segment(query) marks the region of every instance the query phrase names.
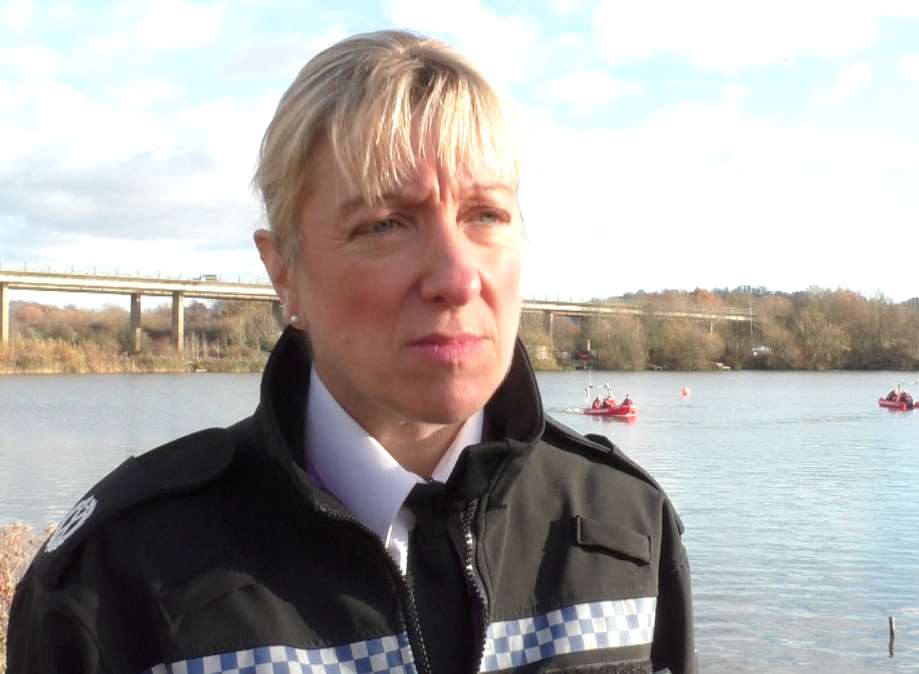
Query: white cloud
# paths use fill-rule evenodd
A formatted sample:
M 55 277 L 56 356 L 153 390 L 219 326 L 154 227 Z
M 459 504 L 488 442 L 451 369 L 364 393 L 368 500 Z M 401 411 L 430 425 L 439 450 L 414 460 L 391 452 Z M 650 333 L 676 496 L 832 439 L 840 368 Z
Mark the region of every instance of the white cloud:
M 562 103 L 592 108 L 602 107 L 623 96 L 639 93 L 642 87 L 635 82 L 614 79 L 608 73 L 598 70 L 581 70 L 549 82 L 546 86 L 546 92 L 548 96 Z
M 554 12 L 560 15 L 565 16 L 573 14 L 583 8 L 585 3 L 581 0 L 551 0 L 550 6 Z
M 753 284 L 796 290 L 813 284 L 870 289 L 884 283 L 870 263 L 874 258 L 893 268 L 911 269 L 909 257 L 919 246 L 919 209 L 914 196 L 919 173 L 917 142 L 885 132 L 846 134 L 768 121 L 751 113 L 768 93 L 738 76 L 723 78 L 723 71 L 812 55 L 841 58 L 876 41 L 880 15 L 919 9 L 919 4 L 894 5 L 779 2 L 763 9 L 749 3 L 703 0 L 699 3 L 601 3 L 595 43 L 579 32 L 557 30 L 536 17 L 504 14 L 487 0 L 438 5 L 420 0 L 391 0 L 379 22 L 443 36 L 501 85 L 519 85 L 524 94 L 536 91 L 544 108 L 524 107 L 522 116 L 533 142 L 524 161 L 522 202 L 530 240 L 526 293 L 572 296 L 610 295 L 636 289 Z M 148 6 L 135 1 L 90 18 L 86 9 L 72 23 L 77 44 L 52 52 L 50 40 L 0 46 L 0 70 L 19 75 L 0 78 L 0 249 L 7 258 L 109 264 L 213 272 L 259 265 L 248 238 L 261 213 L 248 189 L 259 140 L 284 85 L 314 52 L 366 25 L 340 22 L 343 11 L 305 37 L 294 32 L 255 34 L 228 4 L 218 11 L 174 0 L 153 9 L 137 40 L 138 21 Z M 630 121 L 631 128 L 578 132 L 558 126 L 558 101 L 591 107 L 642 91 L 597 57 L 598 50 L 616 62 L 665 52 L 720 72 L 714 79 L 679 71 L 687 86 L 663 87 L 658 69 L 642 69 L 643 103 L 676 95 L 692 100 L 722 98 L 717 104 L 670 103 L 655 115 Z M 207 58 L 188 53 L 188 73 L 170 71 L 174 61 L 150 50 L 207 45 Z M 840 71 L 838 100 L 872 81 L 868 67 Z M 874 234 L 882 223 L 898 230 L 898 246 L 891 248 Z M 917 74 L 919 53 L 898 64 L 905 78 Z M 29 32 L 45 22 L 43 13 L 30 18 Z M 847 58 L 880 61 L 868 52 Z M 189 82 L 209 82 L 191 93 Z M 864 118 L 861 129 L 880 122 Z M 883 289 L 897 298 L 896 286 Z
M 839 71 L 836 82 L 832 88 L 817 95 L 819 100 L 834 105 L 840 104 L 850 97 L 856 92 L 869 86 L 873 77 L 873 69 L 870 64 L 860 63 L 843 66 Z
M 521 15 L 504 15 L 482 5 L 479 0 L 459 0 L 449 3 L 433 3 L 426 0 L 387 0 L 384 10 L 393 25 L 431 34 L 446 34 L 450 36 L 451 45 L 477 66 L 499 88 L 506 89 L 510 84 L 526 80 L 547 57 L 537 24 L 529 18 Z
M 119 106 L 135 109 L 140 108 L 147 108 L 154 104 L 176 98 L 179 93 L 178 87 L 168 81 L 148 80 L 140 82 L 134 82 L 121 90 L 116 95 Z
M 123 35 L 106 35 L 92 38 L 88 42 L 88 46 L 90 50 L 105 57 L 110 57 L 117 53 L 126 49 L 130 43 L 129 39 Z
M 288 35 L 259 35 L 240 47 L 236 55 L 230 59 L 225 69 L 228 74 L 237 75 L 270 75 L 286 74 L 284 79 L 292 80 L 309 59 L 319 52 L 351 34 L 343 24 L 335 24 L 328 27 L 317 37 L 305 38 L 302 34 Z
M 14 73 L 21 78 L 44 77 L 54 72 L 59 63 L 58 56 L 52 51 L 42 47 L 32 46 L 0 47 L 0 65 L 9 68 L 8 73 Z
M 528 135 L 535 140 L 526 159 L 521 199 L 530 239 L 525 292 L 532 295 L 605 296 L 646 289 L 735 286 L 747 283 L 797 291 L 812 285 L 851 287 L 869 293 L 880 287 L 893 296 L 904 300 L 869 261 L 882 258 L 888 268 L 909 268 L 912 252 L 919 243 L 919 207 L 912 187 L 919 178 L 919 145 L 892 135 L 831 133 L 804 126 L 780 126 L 746 115 L 735 100 L 712 105 L 682 104 L 659 111 L 645 125 L 625 131 L 577 132 L 546 125 L 541 116 L 530 120 Z M 882 236 L 866 235 L 882 226 L 902 233 L 901 245 L 892 250 Z
M 903 77 L 914 82 L 919 82 L 919 53 L 915 53 L 903 57 L 899 64 L 899 69 Z
M 33 8 L 31 0 L 15 0 L 0 8 L 0 22 L 14 31 L 18 33 L 24 32 L 31 22 Z
M 138 23 L 136 37 L 140 45 L 152 49 L 170 49 L 201 46 L 213 40 L 220 31 L 222 14 L 215 6 L 196 5 L 179 0 L 160 0 L 154 3 L 143 3 L 139 6 L 147 8 Z M 131 11 L 137 11 L 136 7 Z
M 727 71 L 779 62 L 807 53 L 829 58 L 841 58 L 853 51 L 875 43 L 879 37 L 878 18 L 886 16 L 919 16 L 919 4 L 904 2 L 838 2 L 834 0 L 777 0 L 767 3 L 751 3 L 732 0 L 702 0 L 690 3 L 679 0 L 649 0 L 645 2 L 632 2 L 628 0 L 602 0 L 594 14 L 593 21 L 598 47 L 614 62 L 641 59 L 656 53 L 667 52 L 682 56 L 698 66 L 709 69 Z
M 215 241 L 243 245 L 260 218 L 259 209 L 248 188 L 252 173 L 259 139 L 274 106 L 275 100 L 218 100 L 204 107 L 161 115 L 142 107 L 132 108 L 124 104 L 129 92 L 114 94 L 112 101 L 100 100 L 69 86 L 50 84 L 31 87 L 22 86 L 0 90 L 17 104 L 0 110 L 0 213 L 14 214 L 23 229 L 30 232 L 27 261 L 59 236 L 92 233 L 101 242 L 113 237 L 124 239 L 174 238 L 196 232 Z M 101 264 L 106 262 L 97 255 L 88 259 Z M 36 234 L 41 231 L 49 232 L 44 239 Z

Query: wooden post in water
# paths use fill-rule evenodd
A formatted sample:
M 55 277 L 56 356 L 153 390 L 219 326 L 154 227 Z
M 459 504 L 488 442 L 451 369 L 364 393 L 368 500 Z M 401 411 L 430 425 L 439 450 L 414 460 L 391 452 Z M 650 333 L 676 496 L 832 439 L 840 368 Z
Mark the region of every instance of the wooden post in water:
M 893 658 L 894 654 L 895 628 L 895 620 L 893 616 L 888 616 L 889 636 L 889 657 Z

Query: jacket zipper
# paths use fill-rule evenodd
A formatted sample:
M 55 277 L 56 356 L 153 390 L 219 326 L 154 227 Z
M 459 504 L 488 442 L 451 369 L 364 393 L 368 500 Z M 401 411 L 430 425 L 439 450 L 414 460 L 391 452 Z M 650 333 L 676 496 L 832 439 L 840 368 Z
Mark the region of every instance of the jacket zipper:
M 481 609 L 479 627 L 481 631 L 481 638 L 478 643 L 473 662 L 475 666 L 473 674 L 477 674 L 480 670 L 486 641 L 486 632 L 488 621 L 488 602 L 479 576 L 476 570 L 475 554 L 476 550 L 476 541 L 472 531 L 472 526 L 475 510 L 475 501 L 469 501 L 462 515 L 462 523 L 465 548 L 464 569 L 468 586 L 471 592 L 477 601 Z
M 401 595 L 405 599 L 403 608 L 407 618 L 408 636 L 412 650 L 419 660 L 416 664 L 419 674 L 433 674 L 423 639 L 420 621 L 414 599 L 413 590 L 392 557 L 374 532 L 359 520 L 353 517 L 318 506 L 317 510 L 331 519 L 355 525 L 362 531 L 369 535 L 379 547 L 386 559 L 386 564 L 391 576 L 395 579 L 397 585 L 401 591 Z

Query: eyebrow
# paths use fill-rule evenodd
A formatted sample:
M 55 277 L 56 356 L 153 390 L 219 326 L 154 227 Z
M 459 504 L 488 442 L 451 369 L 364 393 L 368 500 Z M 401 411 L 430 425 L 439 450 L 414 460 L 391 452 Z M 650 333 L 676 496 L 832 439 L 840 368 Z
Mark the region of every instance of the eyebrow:
M 512 194 L 516 191 L 513 186 L 507 183 L 501 182 L 495 182 L 493 183 L 474 183 L 465 190 L 468 193 L 477 193 L 499 191 Z M 347 214 L 359 208 L 370 205 L 362 196 L 358 195 L 347 200 L 339 205 L 339 212 L 342 214 Z M 381 197 L 380 204 L 393 202 L 402 203 L 419 203 L 423 200 L 414 200 L 409 196 L 402 192 L 386 192 Z

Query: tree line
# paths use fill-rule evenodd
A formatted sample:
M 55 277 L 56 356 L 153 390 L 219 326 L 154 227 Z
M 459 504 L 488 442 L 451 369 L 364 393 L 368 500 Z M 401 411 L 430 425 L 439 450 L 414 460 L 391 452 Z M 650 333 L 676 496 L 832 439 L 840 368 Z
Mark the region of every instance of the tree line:
M 523 316 L 520 334 L 541 367 L 565 366 L 574 363 L 577 355 L 584 357 L 589 340 L 592 367 L 616 370 L 640 370 L 650 368 L 673 370 L 701 370 L 715 368 L 717 363 L 736 369 L 805 370 L 854 369 L 859 370 L 919 370 L 919 297 L 899 304 L 880 294 L 869 298 L 851 290 L 814 288 L 794 293 L 773 292 L 763 288 L 740 287 L 732 289 L 630 293 L 623 298 L 644 302 L 647 312 L 641 316 L 623 315 L 579 321 L 555 317 L 551 338 L 540 315 Z M 714 321 L 653 317 L 655 311 L 679 312 L 701 307 L 729 309 L 751 317 L 749 321 Z
M 129 311 L 111 304 L 99 309 L 51 306 L 32 302 L 11 302 L 11 339 L 8 346 L 0 348 L 0 372 L 72 372 L 181 371 L 192 369 L 231 371 L 259 371 L 265 364 L 268 354 L 279 334 L 279 327 L 269 304 L 235 301 L 191 302 L 184 307 L 184 344 L 181 354 L 173 347 L 171 337 L 171 306 L 166 304 L 143 310 L 141 318 L 142 332 L 139 352 L 133 353 Z
M 624 315 L 578 321 L 556 316 L 550 336 L 541 315 L 524 314 L 520 334 L 537 368 L 571 367 L 589 351 L 591 367 L 618 370 L 705 370 L 718 364 L 735 369 L 825 370 L 830 369 L 919 370 L 919 298 L 897 304 L 881 294 L 868 298 L 850 290 L 814 288 L 794 293 L 772 292 L 762 287 L 629 294 L 623 298 L 643 302 L 647 311 L 640 316 Z M 94 310 L 20 302 L 11 303 L 12 341 L 0 350 L 0 372 L 59 371 L 69 372 L 218 370 L 259 371 L 281 330 L 269 304 L 233 301 L 191 302 L 185 306 L 185 342 L 182 354 L 171 347 L 171 307 L 167 304 L 143 310 L 141 352 L 132 354 L 128 311 L 115 305 Z M 677 312 L 701 307 L 735 310 L 752 318 L 748 321 L 713 321 L 653 317 L 654 311 Z

